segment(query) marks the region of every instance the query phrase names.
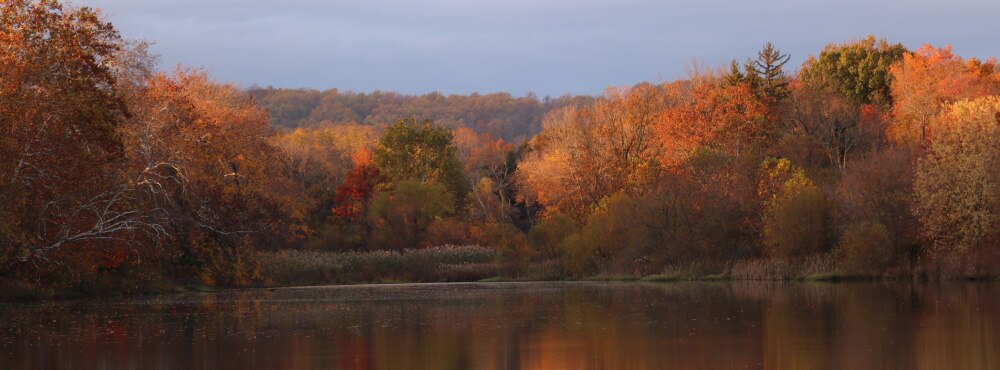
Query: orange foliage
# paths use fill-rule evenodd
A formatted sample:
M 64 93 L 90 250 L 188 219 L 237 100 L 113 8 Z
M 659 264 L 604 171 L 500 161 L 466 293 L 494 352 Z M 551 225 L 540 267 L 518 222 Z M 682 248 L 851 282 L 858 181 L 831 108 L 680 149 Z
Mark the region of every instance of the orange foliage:
M 634 193 L 642 193 L 651 189 L 663 171 L 659 161 L 663 152 L 661 141 L 655 140 L 655 129 L 666 100 L 662 90 L 652 85 L 640 85 L 626 90 L 610 90 L 593 107 L 578 109 L 567 108 L 551 112 L 543 121 L 543 131 L 530 142 L 531 150 L 519 167 L 519 182 L 525 192 L 522 197 L 546 205 L 546 212 L 558 212 L 579 215 L 609 195 L 622 190 Z
M 666 149 L 663 163 L 677 163 L 687 159 L 696 148 L 703 146 L 710 146 L 735 156 L 745 153 L 774 135 L 775 131 L 768 118 L 770 113 L 767 107 L 747 85 L 721 86 L 705 83 L 694 88 L 692 102 L 666 111 L 660 124 L 657 128 L 657 136 Z
M 902 62 L 892 67 L 891 72 L 895 80 L 892 86 L 892 95 L 895 102 L 893 110 L 897 123 L 889 129 L 888 135 L 891 140 L 897 143 L 915 146 L 926 146 L 929 139 L 926 130 L 934 116 L 940 112 L 943 105 L 963 99 L 986 96 L 1000 92 L 1000 75 L 996 71 L 996 63 L 993 59 L 983 62 L 973 58 L 966 60 L 951 53 L 951 47 L 937 48 L 930 45 L 925 45 L 916 51 L 905 55 Z

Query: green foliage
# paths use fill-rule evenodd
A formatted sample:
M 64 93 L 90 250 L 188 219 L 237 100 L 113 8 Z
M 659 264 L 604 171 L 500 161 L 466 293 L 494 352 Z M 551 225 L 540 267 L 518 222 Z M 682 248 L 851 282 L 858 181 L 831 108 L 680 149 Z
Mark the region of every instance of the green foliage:
M 817 58 L 811 56 L 803 65 L 798 78 L 804 84 L 820 88 L 829 88 L 858 103 L 889 106 L 893 103 L 890 91 L 891 80 L 890 67 L 902 59 L 907 50 L 902 44 L 890 44 L 883 39 L 877 39 L 870 35 L 866 38 L 847 43 L 827 45 Z
M 392 250 L 399 250 L 418 247 L 424 241 L 427 229 L 433 222 L 453 215 L 455 211 L 455 205 L 454 197 L 443 185 L 435 183 L 426 184 L 416 180 L 403 180 L 397 184 L 394 190 L 378 193 L 375 197 L 370 208 L 368 217 L 373 226 L 373 242 L 376 246 Z
M 746 83 L 748 83 L 748 74 L 744 72 L 739 63 L 734 59 L 730 62 L 729 71 L 723 74 L 722 79 L 723 83 L 728 86 L 734 86 Z
M 426 183 L 439 183 L 444 185 L 457 201 L 461 202 L 470 188 L 465 178 L 462 165 L 457 156 L 457 149 L 452 141 L 453 137 L 451 131 L 444 127 L 427 122 L 419 123 L 413 119 L 398 121 L 386 129 L 385 133 L 374 149 L 374 160 L 382 175 L 392 183 L 413 179 Z

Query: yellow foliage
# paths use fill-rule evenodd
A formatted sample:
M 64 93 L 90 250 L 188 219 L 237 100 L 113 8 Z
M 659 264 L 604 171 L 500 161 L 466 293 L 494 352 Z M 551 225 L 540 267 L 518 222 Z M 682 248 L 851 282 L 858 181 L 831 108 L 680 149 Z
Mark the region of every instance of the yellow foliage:
M 962 253 L 981 246 L 990 236 L 995 235 L 998 221 L 998 173 L 997 164 L 1000 159 L 1000 129 L 997 122 L 1000 111 L 1000 97 L 992 96 L 971 100 L 964 100 L 948 106 L 935 120 L 930 129 L 931 140 L 927 156 L 919 161 L 915 178 L 915 198 L 914 212 L 922 223 L 924 237 L 929 240 L 934 251 L 940 253 Z
M 761 168 L 758 192 L 764 202 L 763 241 L 768 255 L 778 257 L 793 257 L 807 255 L 822 250 L 827 234 L 827 207 L 825 198 L 816 186 L 806 176 L 803 170 L 793 165 L 786 159 L 772 159 L 765 160 Z

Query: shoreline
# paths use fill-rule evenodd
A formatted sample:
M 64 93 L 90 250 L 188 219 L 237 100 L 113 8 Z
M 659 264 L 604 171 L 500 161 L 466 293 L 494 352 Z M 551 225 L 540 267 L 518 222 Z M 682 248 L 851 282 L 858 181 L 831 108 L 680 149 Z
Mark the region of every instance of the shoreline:
M 872 278 L 841 276 L 833 276 L 818 278 L 776 279 L 737 279 L 712 276 L 690 279 L 657 279 L 655 274 L 639 278 L 628 276 L 608 276 L 596 275 L 580 279 L 547 280 L 505 279 L 492 278 L 473 281 L 448 281 L 428 282 L 402 281 L 343 283 L 324 283 L 312 285 L 268 285 L 244 287 L 177 287 L 167 290 L 141 292 L 134 294 L 113 293 L 101 294 L 71 294 L 67 292 L 44 292 L 40 290 L 34 290 L 29 293 L 0 291 L 0 304 L 96 301 L 119 299 L 129 301 L 154 297 L 211 294 L 242 291 L 265 291 L 315 289 L 404 287 L 471 286 L 510 286 L 534 284 L 632 284 L 646 285 L 701 284 L 742 284 L 740 283 L 827 285 L 852 284 L 896 284 L 919 285 L 945 284 L 962 285 L 967 284 L 1000 283 L 1000 278 L 949 278 L 927 279 Z

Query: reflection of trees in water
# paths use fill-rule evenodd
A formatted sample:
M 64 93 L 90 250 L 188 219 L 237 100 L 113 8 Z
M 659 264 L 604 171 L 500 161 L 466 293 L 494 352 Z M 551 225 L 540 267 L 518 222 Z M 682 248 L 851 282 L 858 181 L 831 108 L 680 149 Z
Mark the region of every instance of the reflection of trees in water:
M 171 368 L 252 368 L 285 369 L 312 368 L 371 369 L 432 368 L 436 369 L 657 368 L 848 368 L 988 368 L 1000 365 L 1000 319 L 1000 287 L 996 284 L 959 284 L 953 285 L 742 283 L 722 284 L 575 284 L 366 287 L 264 291 L 241 291 L 218 294 L 154 298 L 141 303 L 113 302 L 53 303 L 5 306 L 0 322 L 0 364 L 11 369 L 67 366 L 84 363 L 106 368 L 150 368 L 155 364 Z
M 921 329 L 914 337 L 914 344 L 919 347 L 916 354 L 917 369 L 945 368 L 966 369 L 987 368 L 1000 368 L 1000 287 L 995 283 L 967 283 L 946 285 L 937 289 L 925 289 L 921 302 L 923 307 L 915 319 Z

